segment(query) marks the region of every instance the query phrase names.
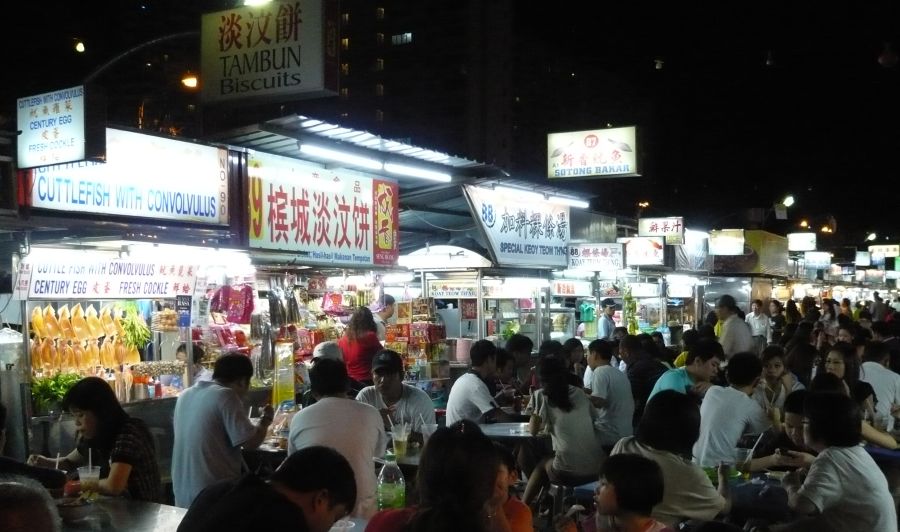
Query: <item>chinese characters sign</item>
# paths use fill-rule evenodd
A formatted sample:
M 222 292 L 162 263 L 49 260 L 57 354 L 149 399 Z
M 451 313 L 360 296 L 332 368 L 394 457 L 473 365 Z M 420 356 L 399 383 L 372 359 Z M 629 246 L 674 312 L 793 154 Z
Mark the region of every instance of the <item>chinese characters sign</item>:
M 35 263 L 27 259 L 19 265 L 14 293 L 16 299 L 43 300 L 82 299 L 135 299 L 174 298 L 178 295 L 193 295 L 198 266 L 161 260 L 157 262 L 117 260 L 64 259 Z
M 101 156 L 103 151 L 103 132 L 86 126 L 86 106 L 86 91 L 84 86 L 77 86 L 48 93 L 20 98 L 17 102 L 17 127 L 21 133 L 17 141 L 17 168 L 27 168 L 55 164 L 61 164 Z
M 228 223 L 228 195 L 227 150 L 171 139 L 107 128 L 107 159 L 106 163 L 82 162 L 36 168 L 27 172 L 28 200 L 33 207 L 60 211 L 136 217 L 224 225 Z
M 331 0 L 282 0 L 255 6 L 242 6 L 227 10 L 203 15 L 201 25 L 202 95 L 205 103 L 257 97 L 278 98 L 321 95 L 335 92 L 337 77 L 326 74 L 326 68 L 338 68 L 337 53 L 337 20 L 331 20 Z
M 474 280 L 431 280 L 428 285 L 429 289 L 428 293 L 428 297 L 439 298 L 477 298 L 478 291 L 477 284 Z
M 873 255 L 877 254 L 881 254 L 885 257 L 895 257 L 900 256 L 900 245 L 894 244 L 890 244 L 886 245 L 870 245 L 868 248 L 869 253 Z
M 551 285 L 551 293 L 553 296 L 570 297 L 583 296 L 587 297 L 592 295 L 592 289 L 591 282 L 587 281 L 558 280 L 554 280 Z
M 465 188 L 473 210 L 474 217 L 481 225 L 492 249 L 492 253 L 499 266 L 566 267 L 568 252 L 567 246 L 570 235 L 569 206 L 545 201 L 526 202 L 506 194 L 489 189 L 468 185 Z
M 364 266 L 396 264 L 399 253 L 398 187 L 395 182 L 369 178 L 359 173 L 342 169 L 339 173 L 285 157 L 256 153 L 249 158 L 250 247 L 294 251 L 310 262 Z
M 666 218 L 640 218 L 638 221 L 638 232 L 639 236 L 658 236 L 665 237 L 667 244 L 674 245 L 681 245 L 684 241 L 684 226 L 682 217 L 668 217 Z
M 612 271 L 624 269 L 623 245 L 607 243 L 595 244 L 582 243 L 580 244 L 574 244 L 569 246 L 568 268 L 575 270 L 604 271 Z
M 615 177 L 630 176 L 638 176 L 638 161 L 636 143 L 636 127 L 628 127 L 548 134 L 548 178 L 558 178 Z
M 627 267 L 634 266 L 651 265 L 660 266 L 664 264 L 664 239 L 661 237 L 626 237 L 617 239 L 617 241 L 625 246 L 625 258 Z

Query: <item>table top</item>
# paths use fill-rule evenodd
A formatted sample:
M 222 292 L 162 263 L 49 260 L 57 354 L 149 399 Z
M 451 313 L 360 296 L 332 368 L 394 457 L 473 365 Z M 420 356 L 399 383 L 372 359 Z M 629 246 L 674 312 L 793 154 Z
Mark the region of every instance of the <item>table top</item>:
M 175 531 L 186 513 L 186 509 L 160 504 L 133 500 L 120 497 L 102 497 L 92 503 L 75 507 L 57 506 L 63 523 L 62 530 L 67 531 L 89 530 L 96 531 L 161 532 Z
M 279 461 L 285 459 L 287 455 L 287 451 L 278 447 L 262 444 L 257 449 L 251 450 L 244 450 L 244 452 L 257 452 L 263 455 Z M 421 453 L 419 447 L 409 446 L 407 455 L 398 459 L 397 464 L 404 466 L 418 467 Z M 379 464 L 385 463 L 383 457 L 373 457 L 374 461 Z
M 875 460 L 896 461 L 900 462 L 900 449 L 892 450 L 880 447 L 866 445 L 865 449 Z
M 485 424 L 479 424 L 479 427 L 486 436 L 497 439 L 526 439 L 531 438 L 546 437 L 546 434 L 532 435 L 529 430 L 529 423 L 489 423 Z

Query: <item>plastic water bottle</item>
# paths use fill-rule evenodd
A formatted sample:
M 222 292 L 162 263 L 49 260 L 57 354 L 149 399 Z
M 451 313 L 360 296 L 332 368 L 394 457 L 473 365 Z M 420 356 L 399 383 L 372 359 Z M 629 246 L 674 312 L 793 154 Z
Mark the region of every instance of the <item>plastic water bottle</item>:
M 389 452 L 385 456 L 385 463 L 380 472 L 378 477 L 376 490 L 378 509 L 405 508 L 405 480 L 393 454 Z

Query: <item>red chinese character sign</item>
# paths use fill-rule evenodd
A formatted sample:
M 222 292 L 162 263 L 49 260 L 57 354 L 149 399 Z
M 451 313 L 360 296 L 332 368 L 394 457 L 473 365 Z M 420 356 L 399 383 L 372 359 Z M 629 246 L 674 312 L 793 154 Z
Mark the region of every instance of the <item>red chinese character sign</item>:
M 547 142 L 548 152 L 548 163 L 547 174 L 550 179 L 575 179 L 593 177 L 614 177 L 639 176 L 636 137 L 636 127 L 627 127 L 548 134 Z
M 396 182 L 371 178 L 350 170 L 330 171 L 298 160 L 256 152 L 249 157 L 249 239 L 251 247 L 295 252 L 308 262 L 362 266 L 381 265 L 395 265 L 399 255 L 399 219 L 398 208 L 399 192 Z
M 33 300 L 88 299 L 130 299 L 173 298 L 177 295 L 193 294 L 198 266 L 167 261 L 107 260 L 75 255 L 52 260 L 31 261 L 28 257 L 18 267 L 15 298 Z
M 296 98 L 300 95 L 307 97 L 333 94 L 337 91 L 338 50 L 338 10 L 336 0 L 281 0 L 256 6 L 243 6 L 203 15 L 201 25 L 202 96 L 205 103 L 250 98 Z

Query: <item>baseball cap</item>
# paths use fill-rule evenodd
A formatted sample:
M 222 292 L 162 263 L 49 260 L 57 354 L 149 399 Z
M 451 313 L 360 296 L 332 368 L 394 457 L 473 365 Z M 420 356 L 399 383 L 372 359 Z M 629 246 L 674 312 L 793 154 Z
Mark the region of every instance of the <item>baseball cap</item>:
M 611 298 L 605 298 L 607 299 L 603 299 L 601 303 L 601 307 L 604 308 L 616 305 L 615 301 Z
M 328 358 L 341 361 L 343 360 L 342 350 L 336 341 L 327 341 L 326 342 L 322 342 L 316 345 L 313 350 L 313 358 Z
M 378 352 L 374 358 L 372 364 L 373 371 L 384 370 L 393 373 L 402 373 L 403 369 L 403 362 L 399 354 L 392 350 L 385 349 Z

